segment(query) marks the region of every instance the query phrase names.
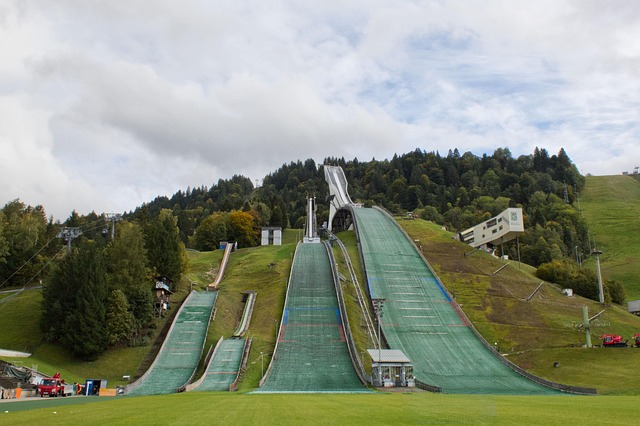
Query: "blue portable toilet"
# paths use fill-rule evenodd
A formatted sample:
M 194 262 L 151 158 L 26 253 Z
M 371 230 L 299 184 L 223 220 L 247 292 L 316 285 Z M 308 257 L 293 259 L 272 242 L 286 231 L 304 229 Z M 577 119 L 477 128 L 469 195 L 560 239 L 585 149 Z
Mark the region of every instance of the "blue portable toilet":
M 93 395 L 93 389 L 94 381 L 91 379 L 87 380 L 86 381 L 85 386 L 85 390 L 84 394 L 85 396 L 89 396 Z

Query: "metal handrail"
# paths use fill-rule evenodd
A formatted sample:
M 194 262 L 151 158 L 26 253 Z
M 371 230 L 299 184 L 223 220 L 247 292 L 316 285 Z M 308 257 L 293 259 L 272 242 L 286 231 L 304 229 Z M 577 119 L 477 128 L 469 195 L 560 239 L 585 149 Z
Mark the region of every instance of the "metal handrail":
M 377 348 L 378 340 L 376 329 L 372 321 L 371 313 L 362 293 L 360 286 L 348 253 L 346 247 L 342 241 L 336 237 L 335 241 L 337 242 L 342 252 L 350 274 L 352 283 L 354 287 L 360 307 L 364 314 L 366 324 L 368 333 L 376 348 Z
M 329 244 L 325 241 L 323 241 L 331 265 L 331 269 L 339 307 L 340 314 L 342 319 L 342 326 L 345 334 L 345 338 L 349 354 L 358 376 L 362 383 L 366 385 L 367 381 L 366 376 L 367 376 L 361 361 L 357 355 L 357 351 L 355 348 L 355 342 L 352 335 L 343 295 L 338 276 L 337 267 L 334 256 Z

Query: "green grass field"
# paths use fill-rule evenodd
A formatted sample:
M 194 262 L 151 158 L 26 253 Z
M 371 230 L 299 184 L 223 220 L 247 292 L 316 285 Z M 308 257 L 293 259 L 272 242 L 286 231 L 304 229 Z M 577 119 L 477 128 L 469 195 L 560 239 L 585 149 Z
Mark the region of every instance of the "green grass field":
M 296 425 L 305 423 L 316 425 L 467 424 L 511 425 L 518 424 L 563 425 L 571 424 L 590 425 L 614 424 L 619 425 L 637 425 L 637 397 L 584 397 L 568 396 L 538 397 L 458 395 L 420 393 L 378 393 L 370 395 L 338 394 L 311 394 L 261 395 L 218 393 L 188 393 L 148 397 L 120 397 L 99 401 L 99 397 L 81 397 L 52 400 L 0 404 L 0 423 L 16 425 L 38 424 L 44 420 L 48 422 L 89 425 L 100 424 L 127 425 L 229 424 Z M 39 404 L 43 409 L 32 409 Z
M 592 240 L 596 239 L 597 247 L 604 253 L 600 257 L 603 279 L 614 279 L 623 283 L 627 292 L 627 300 L 640 299 L 640 246 L 638 239 L 640 229 L 640 181 L 631 176 L 587 176 L 585 189 L 580 197 L 580 208 L 588 224 Z
M 27 290 L 0 305 L 0 323 L 2 328 L 0 335 L 0 348 L 28 352 L 32 352 L 41 344 L 43 337 L 40 327 L 40 315 L 34 315 L 34 312 L 39 312 L 41 307 L 42 299 L 42 294 L 40 290 Z

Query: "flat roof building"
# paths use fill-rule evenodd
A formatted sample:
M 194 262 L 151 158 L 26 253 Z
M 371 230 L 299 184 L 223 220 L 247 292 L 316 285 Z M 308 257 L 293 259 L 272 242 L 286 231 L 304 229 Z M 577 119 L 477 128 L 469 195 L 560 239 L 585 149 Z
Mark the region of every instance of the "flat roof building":
M 263 227 L 261 231 L 261 246 L 272 245 L 282 245 L 282 227 Z
M 372 359 L 372 380 L 374 386 L 395 387 L 411 387 L 415 386 L 415 381 L 413 375 L 413 365 L 410 360 L 401 350 L 393 349 L 367 349 L 368 354 Z
M 465 230 L 460 233 L 460 240 L 476 248 L 489 245 L 498 245 L 513 240 L 519 235 L 524 232 L 523 213 L 521 208 L 508 208 L 496 216 L 486 221 Z

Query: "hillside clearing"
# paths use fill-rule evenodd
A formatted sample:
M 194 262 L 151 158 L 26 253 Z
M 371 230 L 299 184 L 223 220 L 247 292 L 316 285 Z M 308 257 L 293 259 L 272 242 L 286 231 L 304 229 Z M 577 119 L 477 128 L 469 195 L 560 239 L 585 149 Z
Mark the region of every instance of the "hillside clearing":
M 622 282 L 627 292 L 627 300 L 633 300 L 640 299 L 640 275 L 638 267 L 640 263 L 640 245 L 637 240 L 640 233 L 640 181 L 630 176 L 618 175 L 620 176 L 587 176 L 585 188 L 580 199 L 580 208 L 588 224 L 592 239 L 603 253 L 600 257 L 603 279 L 613 279 Z

